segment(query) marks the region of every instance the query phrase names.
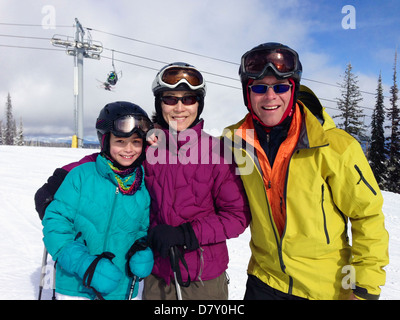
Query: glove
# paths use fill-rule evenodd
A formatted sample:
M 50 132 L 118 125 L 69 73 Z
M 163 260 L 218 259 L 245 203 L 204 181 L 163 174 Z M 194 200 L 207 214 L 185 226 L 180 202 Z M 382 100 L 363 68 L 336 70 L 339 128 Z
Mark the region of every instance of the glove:
M 153 268 L 154 262 L 153 254 L 152 250 L 148 247 L 147 248 L 141 251 L 136 252 L 131 258 L 129 262 L 130 271 L 135 275 L 141 279 L 146 277 L 149 276 Z
M 165 258 L 168 256 L 170 248 L 176 246 L 182 246 L 189 251 L 196 250 L 199 246 L 197 238 L 190 223 L 185 223 L 175 227 L 165 224 L 158 225 L 151 229 L 148 234 L 148 242 L 150 247 L 155 250 L 159 252 L 162 257 Z
M 36 210 L 38 213 L 41 220 L 42 220 L 45 214 L 45 211 L 47 207 L 51 202 L 54 198 L 56 192 L 64 180 L 69 171 L 61 168 L 57 168 L 53 174 L 48 180 L 42 187 L 38 189 L 34 197 Z
M 140 279 L 147 277 L 151 273 L 154 263 L 153 253 L 151 249 L 147 245 L 145 238 L 142 238 L 135 241 L 135 243 L 131 247 L 126 255 L 128 266 L 128 276 L 131 277 L 136 276 Z
M 93 288 L 102 294 L 108 294 L 116 289 L 123 274 L 110 260 L 115 256 L 109 253 L 104 253 L 103 255 L 97 256 L 90 255 L 88 249 L 84 244 L 74 241 L 64 247 L 61 252 L 57 260 L 60 265 L 68 272 L 77 276 L 85 281 L 84 285 Z M 96 259 L 98 260 L 97 265 L 92 264 Z M 87 270 L 91 267 L 94 270 Z M 87 271 L 92 274 L 87 275 Z

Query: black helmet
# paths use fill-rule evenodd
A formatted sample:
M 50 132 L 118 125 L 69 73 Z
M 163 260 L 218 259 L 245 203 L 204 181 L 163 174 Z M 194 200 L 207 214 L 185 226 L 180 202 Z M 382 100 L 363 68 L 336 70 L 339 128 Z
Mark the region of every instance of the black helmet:
M 241 64 L 239 70 L 240 79 L 242 84 L 243 93 L 245 105 L 248 106 L 248 87 L 250 79 L 254 80 L 261 79 L 268 75 L 272 75 L 279 79 L 292 79 L 295 84 L 295 98 L 299 89 L 302 72 L 302 66 L 297 52 L 285 45 L 273 42 L 268 42 L 255 47 L 244 54 L 241 59 Z M 294 99 L 295 104 L 296 99 Z
M 142 108 L 135 104 L 123 101 L 116 101 L 118 102 L 109 103 L 101 110 L 96 122 L 97 135 L 100 143 L 102 152 L 104 152 L 109 156 L 109 134 L 112 133 L 116 136 L 121 137 L 128 137 L 135 133 L 137 133 L 145 142 L 147 133 L 153 126 L 146 112 Z
M 162 115 L 161 104 L 161 98 L 162 92 L 169 91 L 193 91 L 198 97 L 199 106 L 196 120 L 191 125 L 195 125 L 198 121 L 204 107 L 204 98 L 206 94 L 206 83 L 200 71 L 194 66 L 184 62 L 175 62 L 165 66 L 157 73 L 152 85 L 152 90 L 155 97 L 155 114 L 153 120 L 163 127 L 168 129 L 168 125 Z

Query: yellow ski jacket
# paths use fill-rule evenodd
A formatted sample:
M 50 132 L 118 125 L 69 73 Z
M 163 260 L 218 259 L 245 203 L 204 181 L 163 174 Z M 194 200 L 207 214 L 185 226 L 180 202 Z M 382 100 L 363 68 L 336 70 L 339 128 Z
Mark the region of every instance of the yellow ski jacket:
M 353 290 L 357 297 L 365 299 L 377 299 L 385 282 L 385 272 L 383 267 L 388 264 L 388 234 L 384 225 L 384 216 L 382 210 L 383 198 L 367 160 L 358 142 L 344 131 L 337 128 L 332 120 L 314 96 L 320 107 L 318 119 L 302 102 L 298 101 L 297 112 L 301 112 L 301 124 L 299 138 L 285 170 L 281 170 L 281 179 L 285 179 L 283 199 L 268 199 L 266 190 L 274 186 L 266 185 L 257 147 L 256 132 L 243 129 L 249 114 L 241 121 L 225 129 L 222 137 L 232 145 L 233 152 L 248 198 L 252 215 L 250 248 L 252 253 L 248 268 L 248 273 L 257 277 L 271 287 L 286 293 L 309 299 L 347 299 Z M 273 217 L 271 201 L 283 201 L 286 215 L 284 230 L 280 236 Z

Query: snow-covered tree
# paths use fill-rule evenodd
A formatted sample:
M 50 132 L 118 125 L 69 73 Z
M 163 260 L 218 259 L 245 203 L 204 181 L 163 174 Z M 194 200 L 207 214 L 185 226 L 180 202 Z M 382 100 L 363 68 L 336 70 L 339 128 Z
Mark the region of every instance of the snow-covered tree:
M 2 124 L 2 120 L 0 120 L 0 145 L 4 144 L 4 133 Z
M 22 116 L 20 119 L 20 122 L 15 139 L 15 145 L 22 146 L 24 145 L 24 140 L 23 125 Z
M 2 142 L 6 145 L 14 145 L 14 141 L 16 133 L 15 121 L 14 120 L 12 110 L 12 105 L 10 93 L 8 93 L 6 105 L 5 118 L 4 138 L 4 142 Z
M 340 114 L 334 117 L 339 117 L 344 121 L 337 123 L 338 127 L 343 129 L 347 132 L 352 135 L 356 138 L 360 140 L 363 135 L 365 130 L 363 122 L 364 116 L 363 111 L 359 104 L 362 100 L 362 97 L 359 89 L 357 76 L 352 73 L 352 67 L 350 62 L 346 69 L 344 76 L 343 81 L 340 85 L 342 89 L 341 90 L 341 98 L 337 98 L 337 104 L 340 111 Z

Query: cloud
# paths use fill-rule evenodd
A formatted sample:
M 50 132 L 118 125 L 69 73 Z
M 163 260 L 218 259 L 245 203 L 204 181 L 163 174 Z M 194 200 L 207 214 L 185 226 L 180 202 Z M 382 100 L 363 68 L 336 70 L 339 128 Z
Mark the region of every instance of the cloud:
M 88 0 L 76 2 L 62 0 L 40 1 L 18 0 L 2 0 L 0 4 L 0 21 L 7 23 L 35 25 L 28 27 L 0 24 L 0 34 L 24 36 L 48 39 L 58 34 L 74 37 L 74 20 L 76 16 L 84 27 L 93 29 L 85 34 L 102 43 L 104 47 L 101 61 L 84 59 L 84 119 L 85 135 L 95 136 L 94 124 L 99 111 L 106 103 L 117 100 L 128 100 L 138 104 L 151 114 L 154 107 L 154 99 L 150 90 L 152 81 L 157 71 L 166 63 L 177 61 L 189 62 L 203 71 L 208 84 L 208 88 L 203 116 L 206 128 L 221 132 L 224 127 L 238 121 L 246 114 L 238 74 L 238 64 L 244 52 L 263 42 L 278 41 L 289 45 L 299 51 L 303 63 L 304 77 L 318 81 L 337 84 L 348 60 L 346 56 L 336 56 L 332 44 L 327 40 L 338 36 L 335 32 L 321 30 L 335 24 L 335 28 L 340 25 L 341 14 L 339 6 L 334 7 L 338 21 L 331 17 L 332 7 L 308 1 L 223 0 L 187 1 L 182 0 L 122 1 Z M 11 94 L 15 115 L 23 118 L 26 134 L 55 134 L 74 134 L 73 58 L 60 51 L 55 51 L 49 40 L 17 38 L 0 36 L 0 45 L 25 46 L 46 48 L 51 50 L 39 50 L 15 48 L 0 46 L 0 60 L 2 64 L 2 76 L 0 80 L 0 105 L 5 104 L 7 93 Z M 98 87 L 112 69 L 110 48 L 115 50 L 115 68 L 122 71 L 122 77 L 113 92 L 108 92 Z M 304 80 L 304 84 L 310 85 L 321 98 L 332 99 L 338 96 L 338 88 Z M 51 20 L 42 10 L 45 5 L 54 7 L 57 29 L 45 29 L 40 25 Z M 374 52 L 377 62 L 381 51 L 391 46 L 386 45 Z M 372 90 L 373 76 L 369 75 L 368 90 Z M 204 56 L 215 57 L 232 63 L 228 63 L 210 59 Z M 361 78 L 364 84 L 363 72 L 359 70 Z M 198 56 L 183 52 L 196 52 Z M 173 50 L 164 47 L 177 48 L 181 51 Z M 225 77 L 219 77 L 211 74 L 219 74 Z

